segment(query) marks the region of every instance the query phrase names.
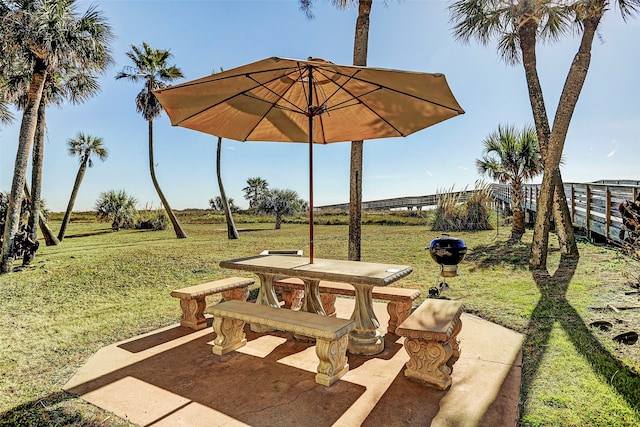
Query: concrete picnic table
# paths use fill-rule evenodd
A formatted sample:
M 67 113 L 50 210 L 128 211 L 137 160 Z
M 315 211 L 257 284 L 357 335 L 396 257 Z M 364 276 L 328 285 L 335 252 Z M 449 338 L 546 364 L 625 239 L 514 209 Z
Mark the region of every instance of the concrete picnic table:
M 373 309 L 372 291 L 374 286 L 387 286 L 406 276 L 412 272 L 412 266 L 355 261 L 321 259 L 315 258 L 312 264 L 307 257 L 294 257 L 282 255 L 259 255 L 243 258 L 221 261 L 219 265 L 223 268 L 252 272 L 260 278 L 260 288 L 256 303 L 279 307 L 273 284 L 275 278 L 294 277 L 302 279 L 305 285 L 305 292 L 302 310 L 325 315 L 324 310 L 320 301 L 319 284 L 320 280 L 350 283 L 355 289 L 355 306 L 351 319 L 355 321 L 356 326 L 349 336 L 348 351 L 353 354 L 372 355 L 382 352 L 384 348 L 384 342 L 381 334 L 377 329 L 380 325 Z M 252 328 L 255 332 L 266 332 L 266 330 L 256 330 Z

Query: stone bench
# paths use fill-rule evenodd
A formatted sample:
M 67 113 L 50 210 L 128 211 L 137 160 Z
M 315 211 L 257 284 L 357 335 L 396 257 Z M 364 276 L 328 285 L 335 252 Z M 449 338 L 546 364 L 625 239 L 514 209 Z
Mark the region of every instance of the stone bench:
M 207 308 L 207 313 L 214 315 L 213 328 L 216 334 L 212 351 L 217 355 L 222 355 L 238 349 L 246 344 L 246 337 L 244 331 L 244 323 L 256 324 L 283 331 L 291 332 L 296 335 L 315 338 L 315 347 L 319 362 L 315 379 L 316 383 L 326 386 L 330 386 L 346 373 L 349 368 L 346 355 L 349 333 L 356 326 L 354 321 L 324 316 L 313 313 L 281 309 L 265 305 L 241 301 L 226 301 Z
M 180 325 L 196 330 L 205 329 L 207 325 L 204 313 L 206 306 L 206 296 L 221 293 L 223 300 L 240 300 L 245 301 L 249 294 L 248 287 L 255 282 L 254 280 L 240 277 L 231 277 L 172 291 L 171 296 L 180 299 L 180 304 L 182 311 Z
M 387 331 L 395 334 L 397 326 L 405 320 L 410 314 L 413 302 L 416 299 L 421 295 L 419 290 L 394 287 L 373 287 L 372 298 L 387 301 L 387 310 L 390 316 Z M 335 316 L 335 305 L 336 295 L 348 296 L 355 297 L 355 291 L 354 287 L 346 283 L 327 281 L 320 281 L 319 286 L 321 301 L 324 309 L 327 316 Z M 274 281 L 274 288 L 281 293 L 285 308 L 299 309 L 304 292 L 304 285 L 302 280 L 297 278 L 286 278 Z
M 426 299 L 396 330 L 397 335 L 405 337 L 404 347 L 411 359 L 406 363 L 405 376 L 409 379 L 440 390 L 447 390 L 452 384 L 451 374 L 453 365 L 458 359 L 461 351 L 457 336 L 462 327 L 460 317 L 464 310 L 463 302 L 437 299 Z

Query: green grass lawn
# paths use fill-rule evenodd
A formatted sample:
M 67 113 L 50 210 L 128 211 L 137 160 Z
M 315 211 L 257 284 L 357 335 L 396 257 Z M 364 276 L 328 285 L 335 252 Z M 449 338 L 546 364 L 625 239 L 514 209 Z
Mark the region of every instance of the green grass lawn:
M 103 346 L 178 322 L 180 305 L 169 294 L 171 290 L 231 275 L 217 265 L 220 260 L 256 254 L 265 249 L 302 249 L 308 254 L 308 226 L 304 224 L 284 224 L 281 230 L 273 230 L 273 223 L 239 223 L 240 240 L 228 241 L 226 225 L 192 221 L 183 223 L 188 239 L 176 239 L 172 230 L 156 232 L 125 230 L 113 233 L 108 224 L 89 221 L 72 223 L 61 246 L 41 247 L 32 266 L 0 278 L 0 425 L 123 425 L 127 423 L 61 391 L 61 387 L 91 355 Z M 580 242 L 580 260 L 561 260 L 552 235 L 548 272 L 532 272 L 527 268 L 531 234 L 529 230 L 520 244 L 507 243 L 509 228 L 500 226 L 500 230 L 453 234 L 466 241 L 469 251 L 461 267 L 467 286 L 459 278 L 451 278 L 449 296 L 463 298 L 468 311 L 524 334 L 520 426 L 640 426 L 640 343 L 630 346 L 613 342 L 614 333 L 640 329 L 640 310 L 607 310 L 606 305 L 639 306 L 638 295 L 624 295 L 631 288 L 628 282 L 640 272 L 640 264 L 621 255 L 616 249 Z M 422 225 L 364 225 L 362 233 L 362 260 L 411 265 L 415 271 L 396 286 L 422 289 L 423 298 L 436 283 L 439 269 L 425 249 L 431 240 L 441 235 Z M 318 225 L 315 229 L 315 257 L 347 259 L 347 225 Z M 593 320 L 610 319 L 615 327 L 605 332 L 588 326 Z M 57 231 L 60 222 L 52 221 L 51 227 Z

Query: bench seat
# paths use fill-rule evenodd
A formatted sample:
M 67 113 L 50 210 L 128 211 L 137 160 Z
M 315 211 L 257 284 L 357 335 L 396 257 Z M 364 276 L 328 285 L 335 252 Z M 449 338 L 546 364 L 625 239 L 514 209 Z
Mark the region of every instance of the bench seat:
M 405 320 L 410 314 L 413 302 L 416 299 L 420 296 L 420 291 L 415 289 L 400 288 L 388 286 L 389 287 L 373 287 L 372 298 L 387 301 L 387 310 L 390 316 L 387 331 L 395 334 L 396 327 Z M 323 307 L 327 316 L 335 316 L 335 301 L 336 295 L 348 296 L 355 297 L 355 288 L 347 283 L 327 281 L 320 281 L 319 284 L 320 295 Z M 280 291 L 283 299 L 285 308 L 299 309 L 303 295 L 304 288 L 304 284 L 302 280 L 298 278 L 285 278 L 274 281 L 274 288 Z
M 327 386 L 331 385 L 348 371 L 348 366 L 346 353 L 348 342 L 348 333 L 355 328 L 355 321 L 330 317 L 306 312 L 281 309 L 265 305 L 241 301 L 227 301 L 208 307 L 206 311 L 214 316 L 213 328 L 216 334 L 212 351 L 217 355 L 222 355 L 238 349 L 246 344 L 246 337 L 244 331 L 244 323 L 256 324 L 292 333 L 298 335 L 315 338 L 316 343 L 315 347 L 319 362 L 315 379 L 316 383 Z
M 188 287 L 175 290 L 170 295 L 175 298 L 179 298 L 182 312 L 180 326 L 188 327 L 195 330 L 205 329 L 207 325 L 204 313 L 206 306 L 206 296 L 221 293 L 223 300 L 240 300 L 245 301 L 249 294 L 248 287 L 256 282 L 254 279 L 250 279 L 239 277 L 231 277 Z
M 457 337 L 462 327 L 460 317 L 464 310 L 463 302 L 439 299 L 426 299 L 396 330 L 397 335 L 405 337 L 404 347 L 411 359 L 406 363 L 405 376 L 409 379 L 440 390 L 447 390 L 451 385 L 452 381 L 451 376 L 453 365 L 459 358 L 461 350 Z

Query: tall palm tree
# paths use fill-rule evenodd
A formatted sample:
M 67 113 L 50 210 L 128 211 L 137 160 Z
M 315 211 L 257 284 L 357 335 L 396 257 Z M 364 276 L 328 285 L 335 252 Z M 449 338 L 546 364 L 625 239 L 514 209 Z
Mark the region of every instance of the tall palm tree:
M 260 204 L 262 199 L 268 194 L 268 190 L 269 184 L 265 179 L 258 177 L 252 177 L 247 179 L 247 186 L 243 188 L 244 198 L 249 201 L 249 208 L 258 208 Z
M 222 141 L 222 137 L 218 137 L 217 148 L 216 162 L 217 172 L 217 177 L 220 194 L 221 203 L 224 211 L 227 225 L 228 233 L 228 239 L 232 240 L 234 239 L 238 239 L 239 235 L 236 227 L 231 210 L 230 202 L 227 198 L 223 185 L 221 175 L 221 161 Z
M 84 177 L 87 167 L 91 168 L 93 164 L 92 156 L 96 156 L 99 160 L 104 161 L 108 156 L 108 151 L 104 148 L 102 138 L 96 137 L 79 132 L 76 137 L 68 140 L 68 151 L 71 156 L 77 156 L 79 161 L 79 167 L 70 198 L 58 235 L 58 239 L 62 241 L 64 237 L 80 186 Z
M 499 37 L 498 50 L 504 58 L 512 62 L 518 59 L 518 49 L 520 50 L 528 86 L 531 104 L 545 167 L 537 209 L 537 214 L 530 261 L 531 268 L 546 268 L 546 263 L 551 212 L 556 216 L 561 247 L 565 255 L 578 255 L 564 194 L 559 166 L 569 125 L 590 65 L 592 43 L 601 19 L 612 3 L 616 4 L 625 20 L 640 11 L 640 0 L 583 0 L 566 2 L 517 0 L 512 1 L 502 0 L 460 0 L 451 5 L 452 19 L 456 23 L 455 35 L 464 40 L 474 37 L 486 44 L 494 35 Z M 536 67 L 536 36 L 556 38 L 570 30 L 574 24 L 582 35 L 580 45 L 569 70 L 556 112 L 551 131 L 549 126 Z
M 546 197 L 541 197 L 537 204 L 537 212 L 530 264 L 532 268 L 545 268 L 546 264 L 548 237 L 550 226 L 549 219 L 552 203 L 557 200 L 559 191 L 557 183 L 560 172 L 559 166 L 571 119 L 584 84 L 591 61 L 591 47 L 604 13 L 611 8 L 611 3 L 617 4 L 619 10 L 625 21 L 640 11 L 640 0 L 619 0 L 610 2 L 609 0 L 583 0 L 570 3 L 573 14 L 573 21 L 582 35 L 580 44 L 570 67 L 560 98 L 553 123 L 540 193 L 544 196 L 548 195 L 555 186 L 556 190 L 553 201 Z
M 520 132 L 513 126 L 504 126 L 500 125 L 497 131 L 490 134 L 483 142 L 483 157 L 476 160 L 477 171 L 503 184 L 510 184 L 513 215 L 513 224 L 510 239 L 520 241 L 522 236 L 525 232 L 524 213 L 522 206 L 522 195 L 523 184 L 542 173 L 542 160 L 535 129 L 531 126 L 527 126 Z
M 450 7 L 456 37 L 466 42 L 473 36 L 485 45 L 494 37 L 498 38 L 498 53 L 507 64 L 514 65 L 522 63 L 526 78 L 531 106 L 539 144 L 543 160 L 546 164 L 548 149 L 551 133 L 542 90 L 537 71 L 537 61 L 536 48 L 538 38 L 556 41 L 570 29 L 571 21 L 571 8 L 565 3 L 547 0 L 530 1 L 526 0 L 493 0 L 482 2 L 471 0 L 461 0 L 453 3 Z M 558 164 L 555 168 L 550 165 L 545 168 L 545 173 L 556 168 L 554 187 L 541 196 L 552 202 L 561 250 L 565 255 L 577 256 L 578 252 Z M 532 245 L 532 259 L 535 252 L 542 251 L 546 260 L 551 210 L 547 210 L 544 219 L 535 222 L 547 225 L 544 235 L 534 232 L 534 245 Z
M 161 114 L 163 107 L 151 91 L 166 87 L 168 83 L 183 77 L 181 70 L 174 65 L 167 65 L 172 55 L 169 51 L 151 48 L 144 40 L 140 47 L 131 44 L 131 51 L 125 53 L 135 65 L 126 67 L 116 75 L 116 79 L 125 79 L 135 82 L 143 81 L 144 85 L 136 98 L 136 105 L 137 109 L 148 123 L 149 167 L 153 184 L 164 208 L 173 226 L 177 238 L 187 238 L 186 234 L 182 228 L 163 193 L 157 181 L 155 171 L 153 141 L 153 120 Z
M 0 273 L 12 272 L 14 241 L 19 225 L 21 203 L 23 199 L 29 153 L 35 135 L 39 109 L 48 73 L 52 74 L 58 65 L 64 63 L 72 67 L 90 72 L 102 72 L 112 60 L 109 50 L 109 43 L 112 38 L 112 32 L 101 13 L 92 6 L 82 15 L 76 14 L 76 0 L 21 0 L 5 2 L 0 10 L 0 46 L 4 57 L 3 64 L 20 65 L 31 71 L 27 100 L 23 112 L 11 190 L 9 198 L 2 248 Z
M 352 141 L 350 163 L 350 210 L 348 256 L 349 260 L 357 261 L 361 260 L 361 236 L 362 214 L 362 175 L 363 141 Z M 353 65 L 362 66 L 367 66 L 368 40 L 370 21 L 370 16 L 373 0 L 332 0 L 333 5 L 340 9 L 346 9 L 351 4 L 358 4 L 358 15 L 355 28 L 354 44 Z M 311 10 L 313 0 L 300 0 L 301 9 L 306 12 L 308 17 L 313 17 Z

